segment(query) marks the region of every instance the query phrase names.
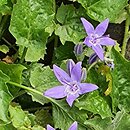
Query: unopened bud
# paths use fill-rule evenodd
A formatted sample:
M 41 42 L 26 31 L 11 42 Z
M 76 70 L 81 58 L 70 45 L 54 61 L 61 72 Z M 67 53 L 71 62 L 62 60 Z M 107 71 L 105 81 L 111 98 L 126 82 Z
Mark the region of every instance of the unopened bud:
M 81 74 L 81 81 L 85 81 L 87 76 L 87 73 L 86 68 L 83 68 Z
M 89 62 L 88 60 L 89 64 L 90 64 L 94 63 L 97 59 L 98 57 L 96 53 L 93 53 L 89 58 Z
M 76 44 L 74 48 L 74 51 L 75 55 L 79 55 L 82 54 L 83 50 L 83 44 Z

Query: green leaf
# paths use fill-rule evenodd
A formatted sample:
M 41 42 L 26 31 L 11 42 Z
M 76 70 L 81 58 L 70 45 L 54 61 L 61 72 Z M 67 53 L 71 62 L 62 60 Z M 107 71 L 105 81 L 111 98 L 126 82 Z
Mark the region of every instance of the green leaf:
M 42 64 L 37 64 L 37 66 L 31 71 L 30 78 L 30 82 L 33 87 L 41 92 L 42 92 L 48 89 L 56 86 L 60 84 L 57 80 L 52 70 L 49 66 L 43 67 L 42 68 Z
M 77 108 L 78 106 L 79 110 L 87 110 L 93 113 L 94 114 L 98 114 L 103 118 L 110 117 L 112 116 L 111 109 L 108 103 L 104 98 L 105 97 L 100 96 L 98 92 L 99 91 L 95 91 L 93 92 L 92 92 L 83 96 L 83 97 L 78 99 L 78 103 L 77 101 L 75 104 Z
M 111 118 L 108 117 L 103 119 L 100 117 L 98 116 L 96 116 L 93 118 L 85 121 L 84 124 L 85 124 L 91 128 L 93 128 L 95 130 L 105 130 L 107 126 L 111 124 L 112 121 Z M 100 123 L 99 124 L 99 122 L 100 122 Z M 109 128 L 109 130 L 110 130 L 110 129 Z
M 80 19 L 81 16 L 85 16 L 83 15 L 85 14 L 83 8 L 76 9 L 74 6 L 70 5 L 66 5 L 62 4 L 58 9 L 56 16 L 57 19 L 60 24 L 58 24 L 56 25 L 55 34 L 59 36 L 62 43 L 63 45 L 66 41 L 70 41 L 76 43 L 77 43 L 82 39 L 86 36 L 84 35 L 86 35 L 82 25 Z
M 85 119 L 86 121 L 87 115 L 86 111 L 82 110 L 80 110 L 74 106 L 71 109 L 70 106 L 65 102 L 67 101 L 61 100 L 58 101 L 57 99 L 56 104 L 53 104 L 53 121 L 54 119 L 55 128 L 59 128 L 63 130 L 64 130 L 68 129 L 73 122 L 76 121 L 78 122 L 78 130 L 86 130 L 84 123 Z
M 36 125 L 32 127 L 31 130 L 46 130 L 46 129 L 38 125 Z
M 69 59 L 73 59 L 75 57 L 73 52 L 74 48 L 74 44 L 69 42 L 66 42 L 65 45 L 62 45 L 55 50 L 55 54 L 56 58 L 55 60 L 57 60 L 54 62 L 59 62 L 57 61 L 61 62 L 63 60 Z
M 6 83 L 8 80 L 9 82 L 9 77 L 0 70 L 0 107 L 1 105 L 0 112 L 0 120 L 4 122 L 2 123 L 6 123 L 9 122 L 8 113 L 8 108 L 10 103 L 12 99 L 12 97 L 8 90 Z
M 123 108 L 121 111 L 117 112 L 116 116 L 115 117 L 112 122 L 112 124 L 107 127 L 108 128 L 103 130 L 126 130 L 130 129 L 130 115 L 127 113 L 126 112 Z
M 53 26 L 54 22 L 54 17 L 55 13 L 54 6 L 54 0 L 43 0 L 45 1 L 37 0 L 30 1 L 24 0 L 18 0 L 13 9 L 11 20 L 10 31 L 16 39 L 16 44 L 17 42 L 18 46 L 23 46 L 28 48 L 27 52 L 25 57 L 26 61 L 36 61 L 43 57 L 45 53 L 46 46 L 46 42 L 50 32 L 49 33 L 45 32 L 45 29 L 48 27 Z
M 0 47 L 0 51 L 4 53 L 5 53 L 9 52 L 9 48 L 5 45 L 1 45 Z
M 37 124 L 39 124 L 41 126 L 46 127 L 47 124 L 52 124 L 53 122 L 53 120 L 50 112 L 49 111 L 49 106 L 48 109 L 44 110 L 46 109 L 42 109 L 35 112 L 36 120 Z
M 123 58 L 119 52 L 118 52 L 114 49 L 112 49 L 112 54 L 114 59 L 114 63 L 115 65 L 114 70 L 112 72 L 113 83 L 113 87 L 111 95 L 112 100 L 113 110 L 116 111 L 116 108 L 120 105 L 126 109 L 128 111 L 130 111 L 130 99 L 129 101 L 130 97 L 130 71 L 129 67 L 130 69 L 130 62 Z
M 10 117 L 13 125 L 15 128 L 19 128 L 25 126 L 26 127 L 27 125 L 27 127 L 31 125 L 31 121 L 29 119 L 26 113 L 22 110 L 20 106 L 14 106 L 14 107 L 10 105 L 9 108 Z
M 1 0 L 0 2 L 0 6 L 5 5 L 3 4 L 7 4 L 7 0 Z
M 12 124 L 6 124 L 8 125 L 6 125 L 1 126 L 0 124 L 0 130 L 16 130 L 18 129 L 14 128 Z
M 23 70 L 27 68 L 20 64 L 7 64 L 3 62 L 0 62 L 0 70 L 2 70 L 5 74 L 9 76 L 11 81 L 13 81 L 17 83 L 21 83 L 22 81 L 21 82 L 22 72 Z
M 41 92 L 43 92 L 48 89 L 56 86 L 60 84 L 59 83 L 54 75 L 54 74 L 50 68 L 51 67 L 42 67 L 42 65 L 41 64 L 37 64 L 33 69 L 31 72 L 30 77 L 30 82 L 33 87 L 37 90 Z M 48 103 L 48 100 L 42 96 L 42 97 L 39 95 L 33 93 L 29 93 L 33 96 L 33 100 L 36 101 L 40 102 L 42 104 L 46 103 L 47 101 Z
M 113 22 L 117 21 L 117 20 L 125 7 L 128 3 L 128 0 L 93 0 L 95 1 L 89 0 L 77 0 L 78 2 L 82 4 L 82 5 L 86 10 L 88 15 L 93 19 L 100 22 L 107 18 L 109 18 L 111 22 Z
M 100 71 L 96 69 L 98 68 L 95 67 L 91 68 L 88 72 L 87 77 L 87 81 L 86 82 L 92 83 L 97 85 L 98 87 L 99 85 L 99 91 L 103 94 L 105 93 L 103 92 L 107 89 L 108 83 L 106 81 L 106 77 L 105 76 L 100 73 L 102 72 L 98 72 Z
M 10 79 L 12 81 L 20 84 L 22 82 L 22 78 L 21 80 L 22 76 L 22 72 L 25 68 L 26 69 L 23 65 L 17 64 L 7 64 L 3 62 L 0 62 L 0 70 L 2 70 L 2 72 L 6 74 Z M 12 94 L 16 94 L 19 89 L 20 88 L 12 87 L 14 86 L 9 86 L 9 90 L 10 90 Z
M 12 10 L 13 6 L 12 2 L 10 1 L 12 0 L 1 0 L 0 3 L 0 13 L 2 13 L 2 15 L 11 15 Z

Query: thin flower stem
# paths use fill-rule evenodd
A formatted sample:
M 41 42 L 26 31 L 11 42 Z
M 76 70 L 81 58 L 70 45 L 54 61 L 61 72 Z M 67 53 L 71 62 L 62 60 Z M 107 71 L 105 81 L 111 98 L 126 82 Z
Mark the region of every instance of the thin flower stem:
M 91 64 L 87 70 L 87 72 L 89 72 L 91 68 L 97 64 L 97 61 L 95 61 L 95 62 Z
M 10 81 L 8 82 L 7 83 L 15 86 L 26 90 L 31 92 L 35 92 L 34 93 L 44 96 L 42 95 L 44 94 L 30 87 L 27 87 L 23 85 Z
M 15 86 L 23 89 L 34 93 L 40 95 L 49 100 L 53 103 L 59 106 L 59 105 L 54 99 L 44 96 L 43 93 L 37 90 L 30 87 L 25 86 L 17 83 L 16 82 L 8 81 L 7 83 Z
M 130 15 L 129 17 L 130 13 L 128 8 L 127 10 L 128 14 L 127 12 L 127 18 L 125 24 L 125 31 L 124 36 L 122 49 L 121 53 L 123 57 L 125 57 L 126 49 L 127 44 L 128 40 L 129 35 L 128 37 L 129 33 L 129 29 L 130 19 Z
M 25 46 L 24 48 L 21 59 L 20 58 L 20 63 L 23 63 L 27 52 L 27 48 Z
M 57 47 L 58 43 L 58 36 L 55 35 L 54 44 L 54 48 L 53 52 L 52 61 L 56 60 L 55 59 L 55 51 Z
M 2 40 L 5 42 L 16 51 L 18 50 L 9 42 L 3 37 L 2 36 Z

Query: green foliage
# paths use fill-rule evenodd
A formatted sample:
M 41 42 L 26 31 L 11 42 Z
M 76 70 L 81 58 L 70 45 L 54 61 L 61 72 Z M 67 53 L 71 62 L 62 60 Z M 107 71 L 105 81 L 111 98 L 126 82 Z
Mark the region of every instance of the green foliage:
M 11 0 L 1 0 L 0 3 L 0 13 L 3 15 L 10 15 L 12 11 L 13 6 L 12 8 L 13 5 Z
M 49 66 L 45 67 L 41 67 L 43 66 L 41 64 L 37 64 L 35 68 L 31 71 L 30 78 L 30 82 L 33 87 L 41 92 L 45 91 L 46 90 L 55 86 L 59 85 L 59 83 L 55 77 L 53 72 L 52 69 L 51 70 Z
M 15 105 L 11 106 L 10 104 L 9 109 L 9 110 L 11 121 L 14 127 L 18 129 L 16 130 L 30 130 L 28 129 L 37 130 L 35 129 L 40 130 L 45 130 L 44 128 L 38 125 L 35 125 L 35 116 L 33 114 L 29 114 L 27 111 L 23 111 L 20 106 Z
M 85 33 L 82 25 L 80 19 L 81 16 L 84 16 L 84 12 L 83 8 L 76 9 L 74 6 L 70 5 L 66 5 L 62 4 L 58 9 L 56 16 L 57 20 L 60 23 L 56 25 L 55 34 L 59 36 L 62 43 L 63 44 L 67 41 L 72 41 L 70 42 L 78 43 L 81 39 L 85 37 Z
M 0 119 L 5 122 L 9 121 L 8 116 L 8 108 L 11 101 L 13 97 L 11 95 L 9 91 L 10 90 L 13 94 L 17 92 L 19 89 L 16 88 L 14 91 L 14 88 L 12 88 L 8 90 L 8 88 L 6 84 L 9 80 L 14 81 L 18 83 L 21 83 L 21 76 L 23 69 L 24 69 L 26 68 L 21 65 L 16 64 L 18 65 L 13 64 L 11 65 L 1 62 L 0 62 L 0 87 L 1 85 L 0 92 L 0 98 L 1 96 L 0 101 L 1 108 L 0 111 Z
M 49 26 L 52 26 L 53 24 L 54 14 L 55 16 L 53 0 L 48 0 L 44 1 L 38 0 L 29 1 L 25 0 L 18 0 L 16 5 L 14 6 L 11 19 L 10 31 L 16 39 L 16 41 L 17 45 L 27 47 L 28 49 L 25 58 L 28 61 L 36 61 L 43 57 L 45 53 L 46 46 L 46 42 L 49 35 L 49 33 L 45 32 L 45 28 Z
M 25 67 L 19 64 L 7 64 L 3 62 L 0 62 L 0 70 L 4 72 L 5 74 L 9 76 L 10 80 L 15 82 L 21 84 L 22 80 L 21 82 L 22 78 L 21 80 L 22 76 L 22 72 L 25 68 Z M 14 88 L 13 86 L 11 87 L 10 85 L 9 89 L 13 95 L 17 94 L 17 93 L 19 90 L 19 88 Z
M 70 43 L 71 42 L 67 42 L 63 45 L 62 45 L 56 49 L 55 54 L 56 59 L 55 60 L 56 62 L 60 62 L 67 59 L 73 59 L 75 57 L 73 52 L 74 48 L 74 44 Z
M 36 120 L 37 124 L 39 124 L 41 126 L 46 127 L 46 124 L 52 124 L 53 122 L 53 120 L 51 114 L 50 115 L 49 110 L 52 109 L 48 107 L 48 109 L 46 110 L 42 109 L 35 112 Z
M 0 107 L 1 105 L 0 114 L 0 121 L 4 123 L 5 123 L 9 122 L 8 115 L 8 110 L 9 104 L 11 101 L 12 97 L 9 91 L 8 90 L 6 83 L 8 80 L 9 82 L 9 77 L 0 70 L 0 98 L 1 96 L 0 101 Z
M 5 5 L 3 4 L 7 4 L 7 0 L 1 0 L 0 2 L 0 6 Z
M 56 128 L 61 128 L 62 130 L 66 129 L 64 130 L 68 129 L 73 122 L 76 121 L 78 122 L 78 130 L 85 130 L 85 128 L 84 121 L 85 121 L 87 117 L 87 113 L 83 110 L 80 110 L 74 106 L 71 109 L 68 105 L 64 100 L 59 100 L 61 101 L 56 101 L 55 105 L 54 103 L 53 106 L 53 118 L 55 125 Z
M 17 130 L 15 127 L 14 128 L 12 124 L 8 124 L 6 125 L 0 126 L 0 130 Z
M 113 120 L 111 125 L 107 125 L 109 126 L 104 130 L 126 130 L 130 129 L 130 115 L 127 113 L 126 112 L 123 108 L 121 111 L 117 112 L 117 113 L 114 119 Z
M 104 118 L 103 120 L 100 116 L 96 116 L 93 118 L 85 121 L 84 124 L 85 124 L 91 128 L 93 128 L 95 130 L 106 130 L 106 127 L 111 124 L 112 121 L 110 117 Z M 109 130 L 110 130 L 110 129 L 109 128 Z M 112 130 L 112 129 L 111 128 L 111 130 Z
M 59 0 L 0 0 L 0 59 L 2 60 L 6 55 L 14 58 L 14 63 L 8 64 L 1 61 L 0 64 L 0 107 L 1 105 L 0 114 L 0 130 L 45 130 L 47 123 L 62 130 L 67 130 L 74 121 L 78 121 L 78 130 L 125 130 L 130 129 L 130 116 L 129 112 L 130 104 L 130 62 L 121 56 L 120 51 L 121 51 L 120 44 L 116 44 L 114 48 L 110 47 L 107 48 L 106 56 L 114 59 L 115 68 L 113 69 L 107 66 L 105 62 L 99 61 L 94 65 L 88 65 L 88 58 L 93 52 L 91 48 L 84 48 L 83 56 L 84 58 L 82 66 L 87 69 L 88 69 L 86 82 L 95 84 L 99 86 L 98 90 L 86 94 L 77 98 L 71 108 L 64 99 L 55 100 L 44 96 L 45 91 L 60 84 L 55 77 L 52 67 L 54 63 L 66 70 L 66 59 L 73 59 L 76 63 L 77 61 L 73 51 L 75 44 L 82 43 L 86 35 L 86 33 L 81 22 L 80 18 L 84 17 L 92 23 L 97 24 L 95 21 L 100 22 L 109 17 L 110 22 L 117 23 L 124 21 L 129 14 L 128 0 L 75 0 L 63 1 L 63 3 Z M 29 109 L 22 104 L 19 99 L 20 97 L 27 105 L 27 100 L 24 96 L 26 91 L 32 98 L 31 103 L 38 102 L 38 107 L 33 106 L 29 106 Z M 46 62 L 49 58 L 52 59 L 50 63 Z M 15 38 L 15 41 L 11 40 Z
M 86 9 L 87 13 L 89 16 L 90 17 L 95 20 L 100 22 L 107 18 L 109 18 L 111 22 L 115 22 L 119 17 L 119 16 L 122 12 L 124 8 L 127 4 L 128 0 L 93 0 L 95 1 L 89 0 L 77 0 L 78 2 L 82 4 L 82 6 Z
M 56 79 L 52 71 L 49 67 L 42 67 L 42 65 L 38 64 L 37 64 L 33 69 L 31 72 L 30 77 L 30 82 L 33 87 L 37 90 L 43 93 L 44 91 L 55 86 L 59 85 L 59 83 Z M 47 103 L 48 101 L 47 99 L 40 95 L 38 95 L 34 93 L 29 93 L 33 96 L 33 100 L 41 103 L 42 104 Z
M 75 105 L 80 109 L 78 110 L 87 110 L 93 113 L 94 114 L 98 114 L 103 118 L 110 117 L 112 116 L 111 109 L 109 105 L 105 99 L 101 96 L 99 94 L 96 90 L 95 92 L 92 92 L 83 96 L 83 97 L 78 100 Z
M 7 64 L 3 62 L 0 62 L 0 70 L 2 70 L 5 74 L 9 76 L 11 81 L 13 81 L 17 83 L 21 83 L 22 73 L 23 70 L 27 68 L 20 64 Z
M 0 51 L 4 52 L 2 53 L 7 53 L 9 50 L 9 48 L 5 45 L 1 45 L 0 47 Z
M 21 129 L 22 126 L 23 129 L 28 128 L 31 126 L 31 121 L 29 120 L 28 113 L 26 113 L 18 106 L 11 106 L 10 104 L 9 109 L 9 111 L 11 120 L 14 127 L 18 129 Z
M 112 100 L 113 110 L 115 110 L 120 104 L 122 108 L 123 107 L 128 111 L 130 111 L 129 109 L 130 105 L 130 99 L 129 101 L 130 95 L 130 77 L 129 79 L 130 75 L 130 71 L 129 66 L 130 68 L 130 62 L 123 58 L 116 50 L 112 49 L 112 52 L 114 60 L 115 67 L 113 71 L 112 70 L 113 83 L 113 87 L 111 95 Z

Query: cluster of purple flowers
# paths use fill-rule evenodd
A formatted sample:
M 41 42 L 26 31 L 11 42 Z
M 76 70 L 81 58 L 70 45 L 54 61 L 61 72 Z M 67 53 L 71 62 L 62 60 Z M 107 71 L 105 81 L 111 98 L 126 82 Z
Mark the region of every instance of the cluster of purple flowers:
M 44 95 L 52 98 L 59 99 L 66 97 L 66 100 L 70 107 L 72 107 L 74 101 L 81 95 L 86 93 L 91 92 L 98 89 L 98 86 L 94 84 L 81 82 L 84 81 L 86 78 L 86 73 L 85 69 L 82 69 L 82 62 L 78 62 L 75 64 L 73 60 L 69 59 L 67 63 L 67 72 L 66 72 L 57 66 L 55 65 L 53 65 L 53 70 L 56 77 L 61 84 L 62 85 L 56 86 L 45 91 Z M 109 20 L 107 19 L 102 22 L 94 29 L 93 25 L 85 19 L 83 18 L 81 18 L 83 25 L 87 34 L 87 36 L 84 41 L 83 43 L 92 48 L 94 51 L 95 52 L 91 57 L 89 61 L 92 62 L 95 58 L 99 57 L 98 58 L 103 61 L 104 59 L 104 51 L 102 47 L 102 46 L 107 45 L 115 45 L 115 42 L 107 35 L 103 36 L 108 26 Z M 79 55 L 81 54 L 83 50 L 82 45 L 76 46 L 75 46 L 74 50 L 77 55 Z M 77 130 L 77 122 L 75 121 L 70 127 L 68 130 Z M 54 128 L 49 125 L 47 125 L 47 130 L 55 130 Z

